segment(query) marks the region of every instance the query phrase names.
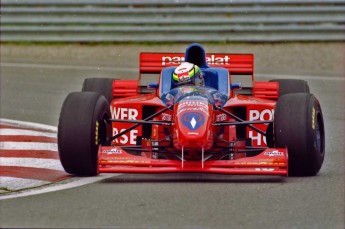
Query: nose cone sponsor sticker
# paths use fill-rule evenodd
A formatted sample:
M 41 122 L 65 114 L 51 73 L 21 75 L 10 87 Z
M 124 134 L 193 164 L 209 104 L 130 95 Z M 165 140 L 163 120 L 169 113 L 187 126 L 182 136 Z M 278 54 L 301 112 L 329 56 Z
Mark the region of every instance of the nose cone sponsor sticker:
M 188 128 L 190 130 L 196 130 L 200 127 L 205 123 L 205 118 L 203 114 L 196 112 L 189 112 L 182 115 L 181 120 L 182 124 Z

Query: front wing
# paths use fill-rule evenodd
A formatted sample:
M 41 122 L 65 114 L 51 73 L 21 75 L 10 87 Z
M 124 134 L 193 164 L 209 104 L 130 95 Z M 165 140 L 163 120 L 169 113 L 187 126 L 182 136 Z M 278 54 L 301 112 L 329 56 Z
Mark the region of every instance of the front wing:
M 279 148 L 270 148 L 266 149 L 261 153 L 255 156 L 231 160 L 211 160 L 189 161 L 183 160 L 183 154 L 180 160 L 158 159 L 154 159 L 143 156 L 138 156 L 128 153 L 120 147 L 114 146 L 101 146 L 98 153 L 99 169 L 99 173 L 182 173 L 186 172 L 227 174 L 240 175 L 275 175 L 288 176 L 288 154 L 287 149 Z

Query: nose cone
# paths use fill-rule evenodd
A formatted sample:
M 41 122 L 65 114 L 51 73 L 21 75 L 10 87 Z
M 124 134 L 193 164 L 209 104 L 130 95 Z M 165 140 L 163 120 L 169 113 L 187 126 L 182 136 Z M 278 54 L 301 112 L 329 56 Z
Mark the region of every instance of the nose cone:
M 180 148 L 183 146 L 184 148 L 197 149 L 201 149 L 202 147 L 206 150 L 212 146 L 212 106 L 205 101 L 183 100 L 175 107 L 175 128 L 174 143 L 175 147 Z

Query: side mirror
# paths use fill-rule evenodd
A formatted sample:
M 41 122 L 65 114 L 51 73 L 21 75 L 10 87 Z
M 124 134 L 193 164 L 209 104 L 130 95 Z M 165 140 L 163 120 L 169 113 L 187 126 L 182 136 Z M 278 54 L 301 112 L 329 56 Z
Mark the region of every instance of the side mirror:
M 230 88 L 231 90 L 235 89 L 239 89 L 242 88 L 242 84 L 240 83 L 232 83 L 231 85 L 230 83 Z
M 159 84 L 156 82 L 148 82 L 147 87 L 149 89 L 158 89 L 159 88 Z

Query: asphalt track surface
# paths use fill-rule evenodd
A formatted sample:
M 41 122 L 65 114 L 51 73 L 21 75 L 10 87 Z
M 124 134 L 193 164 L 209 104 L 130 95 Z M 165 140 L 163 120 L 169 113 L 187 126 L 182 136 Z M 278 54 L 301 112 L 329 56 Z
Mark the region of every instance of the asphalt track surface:
M 270 57 L 276 61 L 274 53 L 281 53 L 292 48 L 282 46 L 267 47 L 263 52 L 256 50 L 256 58 L 261 58 L 257 79 L 268 80 L 274 78 L 298 78 L 307 80 L 312 91 L 319 99 L 323 110 L 326 130 L 326 159 L 318 176 L 312 177 L 236 176 L 204 174 L 180 174 L 132 175 L 116 174 L 109 178 L 90 184 L 69 189 L 0 201 L 0 227 L 57 228 L 178 228 L 341 228 L 345 227 L 345 180 L 345 162 L 344 158 L 345 140 L 345 101 L 345 76 L 343 68 L 338 66 L 344 63 L 344 44 L 337 44 L 333 47 L 326 44 L 320 44 L 320 48 L 313 51 L 321 55 L 309 55 L 305 58 L 297 53 L 298 59 L 290 64 L 291 72 L 285 65 L 280 68 L 277 64 L 271 65 L 266 63 Z M 82 57 L 74 59 L 72 54 L 76 49 L 68 48 L 65 56 L 57 56 L 44 51 L 44 47 L 34 47 L 31 56 L 22 54 L 24 47 L 19 50 L 2 46 L 1 63 L 1 117 L 42 123 L 56 126 L 61 105 L 68 92 L 80 90 L 84 77 L 109 77 L 130 75 L 135 79 L 137 63 L 132 65 L 133 60 L 124 58 L 126 52 L 130 56 L 137 55 L 140 47 L 128 46 L 121 54 L 123 58 L 117 58 L 115 53 L 113 63 L 97 54 L 86 60 Z M 170 46 L 158 47 L 141 47 L 146 50 L 161 51 L 169 51 Z M 329 69 L 321 67 L 328 61 L 327 55 L 333 56 L 338 62 L 330 61 Z M 295 58 L 287 55 L 283 61 Z M 255 47 L 244 46 L 247 51 Z M 308 49 L 304 52 L 310 54 L 314 52 Z M 179 51 L 183 51 L 183 46 L 178 46 Z M 303 49 L 304 45 L 300 44 L 299 49 Z M 309 66 L 307 71 L 302 65 Z M 315 60 L 315 66 L 309 64 Z M 327 53 L 327 48 L 332 48 L 328 51 L 334 54 Z

